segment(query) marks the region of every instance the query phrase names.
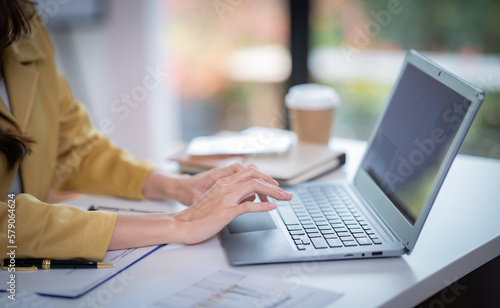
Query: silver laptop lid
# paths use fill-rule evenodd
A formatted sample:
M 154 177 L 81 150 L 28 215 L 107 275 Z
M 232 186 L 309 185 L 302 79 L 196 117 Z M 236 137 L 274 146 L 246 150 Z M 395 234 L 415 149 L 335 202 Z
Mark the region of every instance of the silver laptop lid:
M 400 239 L 410 253 L 414 246 L 439 190 L 458 150 L 484 97 L 484 92 L 453 75 L 411 49 L 407 54 L 401 72 L 390 96 L 389 101 L 372 135 L 365 155 L 354 179 L 354 184 L 368 201 L 372 207 Z

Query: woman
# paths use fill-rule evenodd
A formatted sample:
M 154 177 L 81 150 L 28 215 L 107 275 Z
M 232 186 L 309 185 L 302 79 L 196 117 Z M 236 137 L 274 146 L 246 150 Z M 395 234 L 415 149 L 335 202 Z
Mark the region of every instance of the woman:
M 125 152 L 115 147 L 91 126 L 84 107 L 74 99 L 64 78 L 56 69 L 50 38 L 32 4 L 21 0 L 0 0 L 0 57 L 1 61 L 0 102 L 0 200 L 7 200 L 0 203 L 0 253 L 5 256 L 8 251 L 7 244 L 16 246 L 16 257 L 65 259 L 77 257 L 102 261 L 107 250 L 119 249 L 175 242 L 197 243 L 214 235 L 235 218 L 243 213 L 273 210 L 275 205 L 267 201 L 266 195 L 279 200 L 290 200 L 292 196 L 279 188 L 276 181 L 252 167 L 237 165 L 216 169 L 193 176 L 179 176 L 164 174 L 148 163 L 134 160 Z M 119 214 L 107 212 L 89 212 L 62 205 L 52 205 L 44 202 L 51 187 L 62 191 L 77 190 L 89 193 L 140 199 L 144 198 L 157 199 L 172 198 L 191 206 L 178 213 L 168 214 Z M 264 202 L 252 202 L 258 193 Z M 9 225 L 15 219 L 15 225 Z

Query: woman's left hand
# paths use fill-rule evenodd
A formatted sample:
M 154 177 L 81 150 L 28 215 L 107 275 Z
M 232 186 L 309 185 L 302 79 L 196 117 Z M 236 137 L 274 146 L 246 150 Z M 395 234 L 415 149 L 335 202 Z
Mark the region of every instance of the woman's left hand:
M 273 185 L 278 185 L 277 181 L 266 175 L 257 171 L 254 166 L 246 166 L 236 163 L 225 167 L 220 167 L 199 173 L 193 176 L 185 175 L 170 175 L 164 174 L 158 171 L 154 171 L 147 177 L 143 187 L 143 193 L 145 197 L 152 199 L 158 199 L 173 198 L 186 205 L 191 205 L 196 201 L 216 183 L 220 179 L 233 175 L 246 169 L 251 168 L 250 172 L 259 173 L 259 177 L 266 182 Z M 244 201 L 252 201 L 256 198 L 253 196 Z M 267 201 L 266 196 L 260 196 L 262 201 Z

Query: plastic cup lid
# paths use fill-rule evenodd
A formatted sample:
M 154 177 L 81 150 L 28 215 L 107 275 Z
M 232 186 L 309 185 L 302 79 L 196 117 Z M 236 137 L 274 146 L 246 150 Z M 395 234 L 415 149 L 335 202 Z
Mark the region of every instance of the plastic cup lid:
M 285 97 L 285 105 L 289 108 L 303 110 L 317 110 L 326 109 L 339 106 L 340 104 L 340 99 L 338 93 L 332 88 L 324 85 L 316 84 L 302 84 L 291 87 Z

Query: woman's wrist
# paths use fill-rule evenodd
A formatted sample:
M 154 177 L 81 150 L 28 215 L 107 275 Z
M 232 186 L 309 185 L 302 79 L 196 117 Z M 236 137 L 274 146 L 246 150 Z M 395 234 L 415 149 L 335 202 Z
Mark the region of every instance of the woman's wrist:
M 146 178 L 144 182 L 142 191 L 144 196 L 149 199 L 162 199 L 171 198 L 177 200 L 181 200 L 184 188 L 181 182 L 183 178 L 190 177 L 187 175 L 172 175 L 164 173 L 158 170 L 154 170 Z
M 178 181 L 172 178 L 158 170 L 154 170 L 147 176 L 142 187 L 142 194 L 148 199 L 158 199 L 175 198 L 175 192 L 178 185 Z
M 108 249 L 112 250 L 163 244 L 172 243 L 183 243 L 186 233 L 184 223 L 175 217 L 173 213 L 157 213 L 153 214 L 119 214 L 110 244 Z

